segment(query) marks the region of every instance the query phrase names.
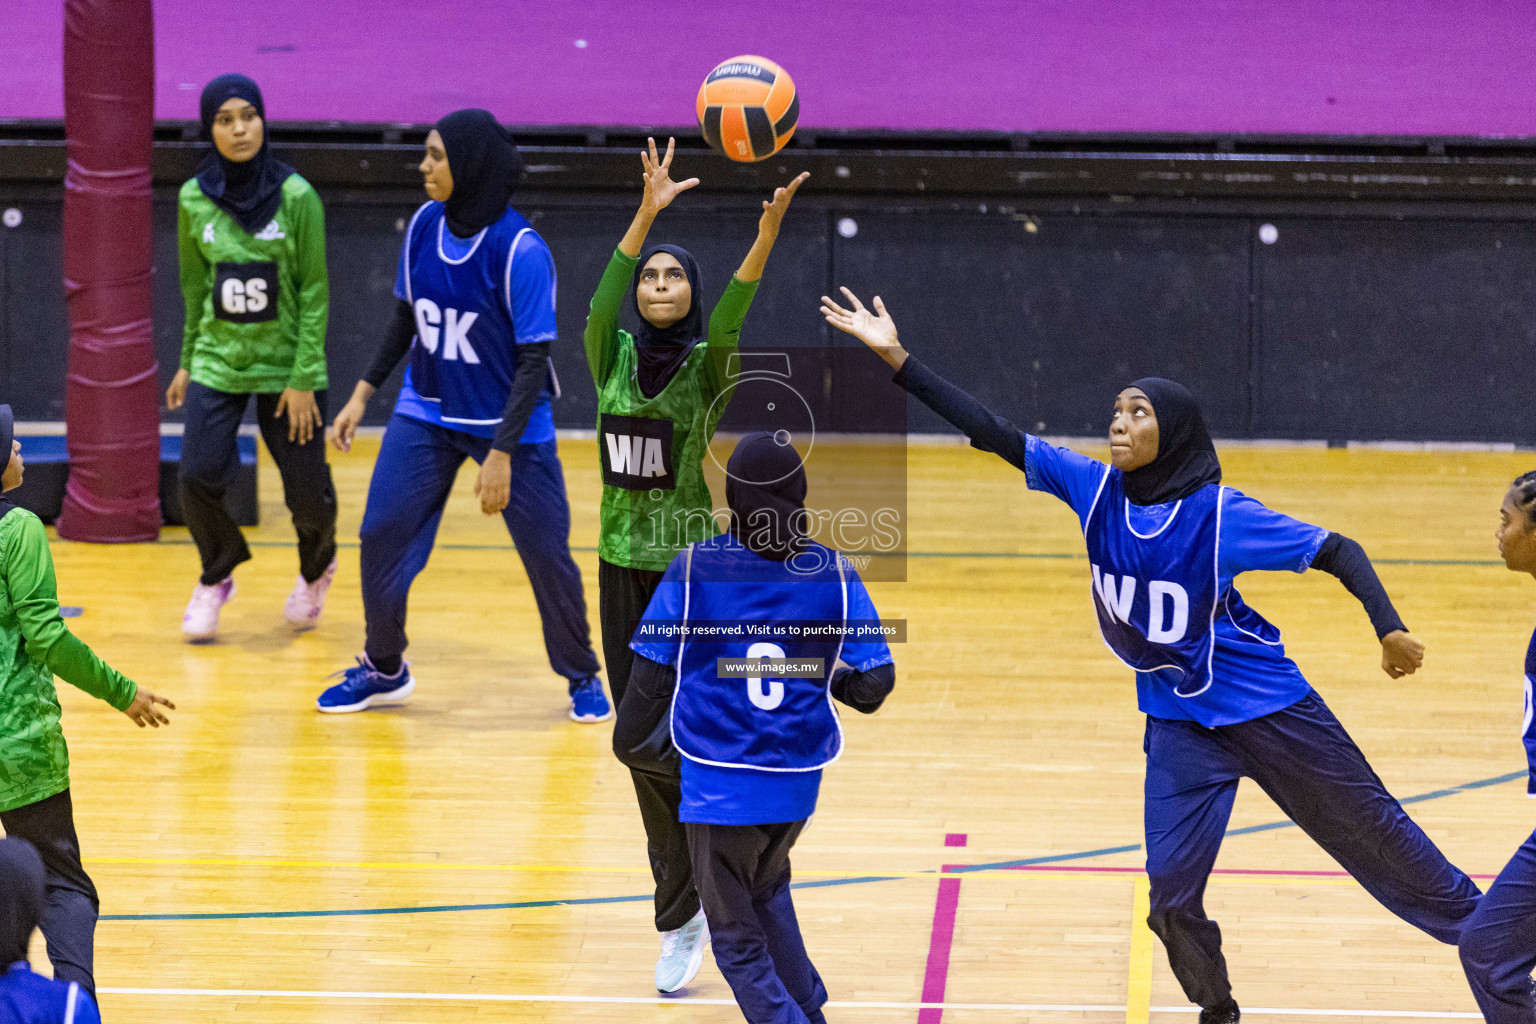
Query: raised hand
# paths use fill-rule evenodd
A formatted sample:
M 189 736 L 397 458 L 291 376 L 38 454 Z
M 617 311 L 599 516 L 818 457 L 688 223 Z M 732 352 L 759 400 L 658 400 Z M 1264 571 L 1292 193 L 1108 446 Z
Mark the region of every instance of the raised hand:
M 648 152 L 642 152 L 644 193 L 641 208 L 653 215 L 666 208 L 678 194 L 699 184 L 699 178 L 692 178 L 679 182 L 672 181 L 670 177 L 670 166 L 674 155 L 675 139 L 669 138 L 664 157 L 659 158 L 654 138 L 648 138 Z
M 908 354 L 899 343 L 897 329 L 879 296 L 874 296 L 872 300 L 875 310 L 872 314 L 846 286 L 839 289 L 853 308 L 847 310 L 827 296 L 822 297 L 820 310 L 830 325 L 859 339 L 894 369 L 899 369 L 905 362 Z
M 794 196 L 801 184 L 809 178 L 809 172 L 802 172 L 787 185 L 776 189 L 771 200 L 763 201 L 763 210 L 759 224 L 759 232 L 763 234 L 777 234 L 783 218 Z

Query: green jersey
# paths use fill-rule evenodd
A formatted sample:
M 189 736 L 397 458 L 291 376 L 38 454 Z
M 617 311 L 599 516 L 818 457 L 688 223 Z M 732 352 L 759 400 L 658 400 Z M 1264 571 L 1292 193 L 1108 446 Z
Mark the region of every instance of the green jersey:
M 738 349 L 739 334 L 758 285 L 733 278 L 710 315 L 707 338 L 695 345 L 682 367 L 655 398 L 646 398 L 636 379 L 636 347 L 632 335 L 618 328 L 618 312 L 633 278 L 637 260 L 616 250 L 593 297 L 584 337 L 586 354 L 598 393 L 598 442 L 604 480 L 600 514 L 599 557 L 613 565 L 662 572 L 683 547 L 719 534 L 703 469 L 708 446 L 727 404 L 728 362 Z
M 226 393 L 275 393 L 289 387 L 307 392 L 328 387 L 324 348 L 329 300 L 322 203 L 311 185 L 296 173 L 283 182 L 281 204 L 271 223 L 253 235 L 206 197 L 195 177 L 184 184 L 178 198 L 178 232 L 180 279 L 186 310 L 181 366 L 198 383 Z
M 137 685 L 106 664 L 68 630 L 60 614 L 53 563 L 44 526 L 32 512 L 15 507 L 0 518 L 0 811 L 12 810 L 50 797 L 69 787 L 67 748 L 61 726 L 61 710 L 54 682 L 55 674 L 121 711 L 129 707 L 137 693 Z

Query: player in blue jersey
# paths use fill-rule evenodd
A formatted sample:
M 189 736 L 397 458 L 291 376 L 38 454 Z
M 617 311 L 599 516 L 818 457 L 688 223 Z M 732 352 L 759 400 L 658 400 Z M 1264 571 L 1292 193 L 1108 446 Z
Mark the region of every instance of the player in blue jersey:
M 871 600 L 853 567 L 838 553 L 806 538 L 806 478 L 800 458 L 782 432 L 745 435 L 726 465 L 730 532 L 688 547 L 671 561 L 630 644 L 637 655 L 614 734 L 614 751 L 632 770 L 681 779 L 682 809 L 695 881 L 720 968 L 750 1024 L 822 1024 L 827 991 L 805 951 L 790 894 L 790 851 L 815 807 L 823 768 L 842 755 L 843 737 L 833 698 L 867 714 L 877 710 L 894 687 L 894 665 Z M 792 673 L 750 675 L 761 659 L 800 664 Z
M 1536 1001 L 1531 974 L 1536 967 L 1536 833 L 1532 834 L 1514 854 L 1463 927 L 1460 948 L 1462 964 L 1485 1020 L 1493 1024 L 1527 1024 L 1536 1019 Z M 1536 472 L 1527 472 L 1514 481 L 1503 499 L 1497 536 L 1501 555 L 1510 570 L 1536 576 Z M 1536 690 L 1536 635 L 1532 636 L 1525 658 L 1522 736 L 1530 770 L 1527 793 L 1536 797 L 1536 716 L 1533 712 L 1533 694 Z
M 581 576 L 569 552 L 570 517 L 550 403 L 559 394 L 548 349 L 556 337 L 555 270 L 549 248 L 525 218 L 507 205 L 523 164 L 511 137 L 486 110 L 460 110 L 442 119 L 428 136 L 421 168 L 430 200 L 416 211 L 407 226 L 395 288 L 399 301 L 391 330 L 367 374 L 333 424 L 333 444 L 348 451 L 368 400 L 409 350 L 409 366 L 374 469 L 361 530 L 361 580 L 367 629 L 364 653 L 316 702 L 322 712 L 346 712 L 407 699 L 416 684 L 403 654 L 409 586 L 428 560 L 453 480 L 466 457 L 481 464 L 475 490 L 485 514 L 502 514 L 533 586 L 551 667 L 568 682 L 573 720 L 598 722 L 612 717 L 591 643 Z
M 1443 942 L 1456 943 L 1481 894 L 1470 878 L 1450 864 L 1390 794 L 1332 713 L 1285 653 L 1279 630 L 1246 604 L 1233 583 L 1243 571 L 1319 569 L 1337 576 L 1364 605 L 1383 648 L 1382 668 L 1394 679 L 1418 669 L 1424 648 L 1404 627 L 1363 549 L 1347 537 L 1290 518 L 1221 483 L 1220 466 L 1199 408 L 1186 389 L 1170 381 L 1145 377 L 1118 394 L 1109 433 L 1110 466 L 1022 432 L 907 354 L 879 297 L 872 314 L 845 288 L 851 310 L 824 296 L 822 311 L 832 325 L 859 338 L 897 370 L 895 381 L 969 436 L 974 447 L 993 452 L 1024 472 L 1029 489 L 1048 491 L 1071 506 L 1082 525 L 1090 562 L 1092 598 L 1104 641 L 1136 674 L 1139 707 L 1146 715 L 1145 833 L 1151 894 L 1150 926 L 1166 946 L 1171 968 L 1206 1024 L 1238 1020 L 1217 926 L 1203 911 L 1203 891 L 1228 823 L 1240 777 L 1253 778 L 1281 809 L 1389 910 Z
M 100 1018 L 92 997 L 78 983 L 55 980 L 33 973 L 27 956 L 31 937 L 40 922 L 45 902 L 45 868 L 39 852 L 26 840 L 15 838 L 0 839 L 0 973 L 0 1021 L 4 1024 L 99 1024 Z

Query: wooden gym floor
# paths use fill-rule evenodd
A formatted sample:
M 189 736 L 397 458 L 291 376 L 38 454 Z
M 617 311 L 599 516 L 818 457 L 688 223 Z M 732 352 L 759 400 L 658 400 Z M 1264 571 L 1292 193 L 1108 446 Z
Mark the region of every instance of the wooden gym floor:
M 140 732 L 111 710 L 62 684 L 81 843 L 103 899 L 96 954 L 105 1018 L 113 1022 L 514 1021 L 729 1022 L 741 1019 L 711 958 L 683 999 L 658 1000 L 650 982 L 656 952 L 642 834 L 627 776 L 609 753 L 610 726 L 568 722 L 563 684 L 548 671 L 529 587 L 499 521 L 479 514 L 468 469 L 455 490 L 434 557 L 413 591 L 410 623 L 418 693 L 408 708 L 331 717 L 313 710 L 325 675 L 347 666 L 362 644 L 356 537 L 376 440 L 347 456 L 332 455 L 342 509 L 340 573 L 320 628 L 295 637 L 280 618 L 297 566 L 275 471 L 262 453 L 262 521 L 216 646 L 182 645 L 178 621 L 198 568 L 184 529 L 167 529 L 161 544 L 113 547 L 55 543 L 62 602 L 85 609 L 70 625 L 113 664 L 180 705 L 170 730 Z M 1141 731 L 1130 678 L 1096 638 L 1075 517 L 998 460 L 956 445 L 913 446 L 908 453 L 909 581 L 870 587 L 883 616 L 910 622 L 910 641 L 896 649 L 899 688 L 878 716 L 847 715 L 848 753 L 826 776 L 820 810 L 796 852 L 797 904 L 810 949 L 829 987 L 833 1022 L 923 1021 L 952 1023 L 1173 1020 L 1190 1011 L 1141 917 Z M 1536 611 L 1536 587 L 1500 564 L 1492 534 L 1506 482 L 1536 462 L 1530 454 L 1227 447 L 1227 481 L 1281 510 L 1355 536 L 1369 549 L 1408 623 L 1429 645 L 1425 670 L 1402 683 L 1386 678 L 1364 613 L 1331 576 L 1252 575 L 1239 581 L 1246 598 L 1284 629 L 1289 648 L 1398 796 L 1454 861 L 1476 876 L 1493 876 L 1533 826 L 1519 739 L 1522 657 Z M 1383 911 L 1292 826 L 1231 835 L 1209 892 L 1244 1012 L 1340 1021 L 1367 1010 L 1405 1020 L 1476 1016 L 1454 953 Z M 561 443 L 595 634 L 596 453 L 593 441 Z M 1284 820 L 1264 795 L 1245 782 L 1231 826 L 1238 831 Z M 944 866 L 1004 865 L 944 877 Z M 868 458 L 828 446 L 826 458 Z

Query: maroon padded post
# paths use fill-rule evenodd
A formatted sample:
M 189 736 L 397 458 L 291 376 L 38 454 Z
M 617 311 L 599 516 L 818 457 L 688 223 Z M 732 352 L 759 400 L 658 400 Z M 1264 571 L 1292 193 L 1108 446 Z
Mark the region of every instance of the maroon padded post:
M 65 183 L 63 257 L 65 285 L 71 329 L 66 388 L 66 427 L 70 474 L 57 532 L 67 539 L 98 542 L 155 541 L 162 521 L 159 503 L 159 387 L 152 332 L 152 251 L 151 162 L 154 96 L 153 10 L 151 0 L 65 0 L 64 83 L 68 162 Z

